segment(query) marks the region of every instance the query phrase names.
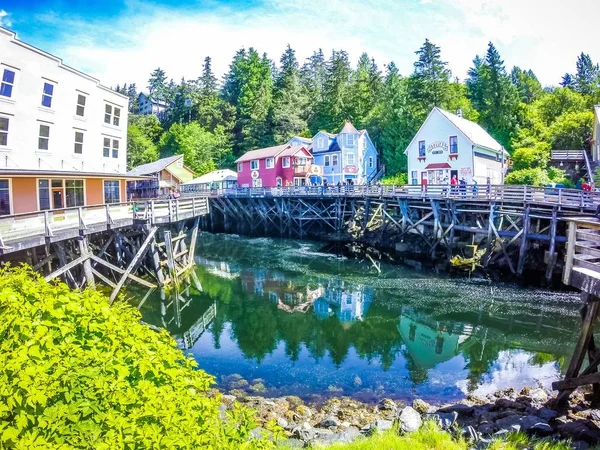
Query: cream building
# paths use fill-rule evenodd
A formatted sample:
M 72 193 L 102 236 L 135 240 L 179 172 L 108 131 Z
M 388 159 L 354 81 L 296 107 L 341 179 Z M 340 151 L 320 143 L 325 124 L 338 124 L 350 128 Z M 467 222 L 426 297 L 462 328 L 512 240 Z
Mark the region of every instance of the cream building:
M 503 147 L 479 125 L 456 115 L 435 107 L 430 113 L 405 151 L 408 158 L 408 178 L 409 184 L 417 185 L 422 184 L 424 179 L 428 185 L 448 184 L 455 174 L 458 180 L 463 178 L 471 185 L 474 179 L 480 184 L 486 183 L 488 176 L 492 184 L 503 184 L 507 168 L 507 159 L 509 155 Z
M 15 33 L 0 27 L 0 215 L 102 203 L 124 201 L 125 197 L 128 98 L 100 84 L 98 80 L 64 64 L 61 59 L 17 39 Z

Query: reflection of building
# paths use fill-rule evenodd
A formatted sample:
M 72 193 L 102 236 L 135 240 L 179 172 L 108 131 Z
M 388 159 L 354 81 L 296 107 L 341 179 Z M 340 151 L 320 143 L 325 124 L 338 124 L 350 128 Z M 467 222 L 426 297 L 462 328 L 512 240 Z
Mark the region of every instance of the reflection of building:
M 196 257 L 195 263 L 205 268 L 208 273 L 218 276 L 222 278 L 231 279 L 238 278 L 240 275 L 241 269 L 239 265 L 234 264 L 230 264 L 224 261 L 215 261 L 200 257 Z
M 325 318 L 334 314 L 343 322 L 349 322 L 363 319 L 370 306 L 373 296 L 373 289 L 358 285 L 351 288 L 346 287 L 343 280 L 331 280 L 324 291 L 324 295 L 316 301 L 314 309 L 317 316 L 321 318 Z
M 438 322 L 429 317 L 404 308 L 398 326 L 399 331 L 406 347 L 416 365 L 422 369 L 428 369 L 452 358 L 460 353 L 471 339 L 472 326 L 450 322 Z

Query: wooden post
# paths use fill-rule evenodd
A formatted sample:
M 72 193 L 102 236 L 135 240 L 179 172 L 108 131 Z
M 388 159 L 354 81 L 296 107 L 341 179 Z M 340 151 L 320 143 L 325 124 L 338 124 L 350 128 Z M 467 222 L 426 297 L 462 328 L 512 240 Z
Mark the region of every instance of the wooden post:
M 527 243 L 528 233 L 529 235 L 530 219 L 529 217 L 530 213 L 530 204 L 526 204 L 523 217 L 523 227 L 520 244 L 519 253 L 519 257 L 517 267 L 517 274 L 522 276 L 525 261 L 528 242 Z
M 167 255 L 167 264 L 169 272 L 170 280 L 176 284 L 178 284 L 177 271 L 175 264 L 173 252 L 172 240 L 171 235 L 171 231 L 169 230 L 164 231 L 165 247 Z
M 86 237 L 81 237 L 78 241 L 81 256 L 87 258 L 83 262 L 83 267 L 86 280 L 88 287 L 95 289 L 95 281 L 90 260 L 88 256 L 89 254 L 88 242 Z
M 484 265 L 487 269 L 491 257 L 493 241 L 492 242 L 493 232 L 493 224 L 495 213 L 495 204 L 491 202 L 489 215 L 488 220 L 488 232 L 487 236 L 486 249 Z
M 144 242 L 126 269 L 122 276 L 117 285 L 111 294 L 109 301 L 111 305 L 112 304 L 128 277 L 130 273 L 132 273 L 137 265 L 138 261 L 145 255 L 147 249 L 151 242 L 154 238 L 154 236 L 158 229 L 157 227 L 153 227 L 149 232 Z
M 566 286 L 570 284 L 570 280 L 571 272 L 573 265 L 573 261 L 575 254 L 575 250 L 577 229 L 577 225 L 575 221 L 570 221 L 569 223 L 567 239 L 567 246 L 565 260 L 565 264 L 563 272 L 563 282 Z
M 552 213 L 552 218 L 550 234 L 550 243 L 548 259 L 546 274 L 546 280 L 550 281 L 552 277 L 553 270 L 556 259 L 555 250 L 555 246 L 557 223 L 557 207 L 555 206 Z

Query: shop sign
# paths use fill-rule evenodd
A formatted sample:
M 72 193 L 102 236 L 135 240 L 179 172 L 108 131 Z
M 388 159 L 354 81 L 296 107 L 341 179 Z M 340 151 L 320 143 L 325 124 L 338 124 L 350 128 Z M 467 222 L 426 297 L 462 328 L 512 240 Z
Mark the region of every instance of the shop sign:
M 346 165 L 344 169 L 345 173 L 352 174 L 356 173 L 357 171 L 357 169 L 355 165 Z
M 441 154 L 448 151 L 448 145 L 446 142 L 442 141 L 435 141 L 430 144 L 427 148 L 427 152 L 435 155 L 436 154 Z

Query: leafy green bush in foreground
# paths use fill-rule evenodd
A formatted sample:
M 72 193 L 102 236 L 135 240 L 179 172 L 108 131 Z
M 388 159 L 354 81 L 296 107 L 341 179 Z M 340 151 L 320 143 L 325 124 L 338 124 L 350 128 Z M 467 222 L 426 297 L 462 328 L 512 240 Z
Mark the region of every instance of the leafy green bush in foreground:
M 0 448 L 66 449 L 70 448 L 119 449 L 123 448 L 156 449 L 210 448 L 217 449 L 271 448 L 272 444 L 266 440 L 250 439 L 250 431 L 255 427 L 249 410 L 236 409 L 224 421 L 219 415 L 219 399 L 205 394 L 214 379 L 201 370 L 195 370 L 196 363 L 175 347 L 175 341 L 164 331 L 159 334 L 141 323 L 138 311 L 124 303 L 116 303 L 111 307 L 105 297 L 96 291 L 72 291 L 63 283 L 47 283 L 30 269 L 0 269 Z

